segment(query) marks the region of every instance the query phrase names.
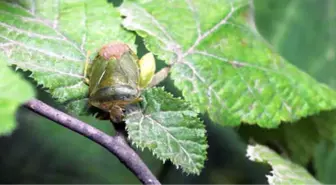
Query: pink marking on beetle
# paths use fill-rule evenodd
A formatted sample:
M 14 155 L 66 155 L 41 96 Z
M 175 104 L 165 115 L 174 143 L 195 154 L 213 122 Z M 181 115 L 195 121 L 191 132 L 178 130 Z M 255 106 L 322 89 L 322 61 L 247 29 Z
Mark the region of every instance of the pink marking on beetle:
M 108 60 L 112 58 L 113 57 L 117 59 L 121 59 L 119 58 L 123 55 L 122 54 L 130 50 L 129 46 L 127 44 L 116 42 L 112 42 L 114 43 L 110 43 L 104 46 L 100 49 L 99 54 L 101 56 L 106 60 Z

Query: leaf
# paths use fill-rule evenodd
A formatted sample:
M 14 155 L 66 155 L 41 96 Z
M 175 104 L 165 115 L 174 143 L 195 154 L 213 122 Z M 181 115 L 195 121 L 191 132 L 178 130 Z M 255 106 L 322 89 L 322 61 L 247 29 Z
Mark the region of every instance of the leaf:
M 303 165 L 307 165 L 313 157 L 315 149 L 321 141 L 325 140 L 330 142 L 336 139 L 335 115 L 336 111 L 331 111 L 329 112 L 324 112 L 318 115 L 301 120 L 294 125 L 286 127 L 286 125 L 282 128 L 284 135 L 284 139 L 287 144 L 292 157 L 291 159 Z
M 250 160 L 258 162 L 268 163 L 272 168 L 271 175 L 266 175 L 269 184 L 273 185 L 274 184 L 321 184 L 310 175 L 304 168 L 285 159 L 281 157 L 273 151 L 266 147 L 261 145 L 254 145 L 256 146 L 249 145 L 247 149 L 247 156 Z
M 254 2 L 257 28 L 276 49 L 279 52 L 292 63 L 310 74 L 321 82 L 326 83 L 335 89 L 335 75 L 334 71 L 336 62 L 336 58 L 334 58 L 336 33 L 336 28 L 335 24 L 336 18 L 336 12 L 332 10 L 336 8 L 334 1 L 329 1 L 325 0 L 319 1 L 260 0 Z M 315 148 L 321 141 L 334 142 L 336 138 L 336 110 L 333 111 L 323 112 L 291 124 L 285 124 L 281 126 L 276 130 L 262 130 L 255 128 L 240 128 L 241 133 L 246 136 L 251 137 L 259 143 L 267 143 L 271 142 L 279 144 L 293 161 L 306 166 L 313 157 Z M 318 33 L 315 29 L 318 28 Z
M 130 138 L 139 148 L 148 148 L 160 159 L 164 161 L 170 159 L 178 168 L 181 167 L 184 172 L 189 173 L 199 174 L 204 165 L 206 157 L 206 151 L 207 147 L 206 140 L 206 131 L 203 123 L 197 118 L 197 114 L 183 99 L 175 98 L 170 94 L 164 91 L 163 88 L 151 88 L 144 92 L 143 97 L 143 111 L 138 110 L 131 113 L 126 117 L 126 127 Z
M 327 180 L 328 178 L 333 177 L 329 175 L 331 171 L 333 166 L 336 166 L 332 163 L 334 163 L 334 161 L 331 156 L 335 156 L 336 149 L 335 151 L 334 149 L 331 153 L 326 142 L 321 142 L 315 149 L 314 157 L 315 159 L 313 162 L 314 170 L 316 170 L 316 175 L 317 179 L 324 183 L 328 183 L 328 184 L 333 183 Z
M 0 56 L 0 79 L 1 83 L 0 88 L 1 89 L 0 96 L 0 115 L 1 119 L 0 128 L 0 135 L 7 135 L 11 133 L 15 128 L 16 124 L 15 115 L 17 109 L 20 105 L 34 96 L 34 91 L 30 85 L 23 79 L 19 75 L 14 73 L 6 64 L 6 58 Z
M 313 1 L 315 0 L 299 1 L 284 0 L 280 1 L 276 0 L 259 0 L 254 2 L 255 7 L 256 23 L 258 29 L 269 41 L 279 53 L 292 63 L 305 71 L 320 81 L 325 83 L 334 88 L 336 88 L 336 73 L 333 72 L 336 67 L 336 5 L 335 1 L 329 0 Z
M 249 126 L 240 126 L 239 131 L 240 135 L 247 141 L 251 139 L 261 144 L 270 144 L 288 156 L 292 161 L 304 166 L 308 165 L 314 154 L 315 148 L 322 140 L 333 142 L 336 138 L 336 128 L 334 124 L 335 115 L 336 111 L 332 111 L 328 112 L 322 112 L 321 114 L 299 120 L 300 121 L 290 124 L 283 124 L 276 129 L 267 130 L 262 128 L 255 127 Z
M 208 146 L 210 146 L 207 150 L 207 158 L 205 167 L 202 171 L 200 176 L 190 175 L 187 176 L 177 170 L 172 170 L 160 180 L 161 184 L 267 184 L 267 180 L 264 175 L 269 172 L 269 168 L 261 164 L 250 161 L 246 157 L 246 143 L 242 141 L 240 137 L 234 129 L 229 127 L 224 127 L 218 124 L 214 124 L 208 119 L 203 119 L 206 125 Z
M 334 143 L 331 145 L 326 142 L 320 142 L 315 149 L 315 153 L 314 157 L 315 157 L 314 163 L 314 167 L 316 171 L 316 173 L 317 179 L 326 184 L 335 184 L 336 180 L 334 173 L 336 169 L 336 148 Z
M 171 75 L 176 85 L 182 92 L 185 99 L 202 112 L 207 112 L 211 119 L 224 125 L 239 125 L 241 121 L 251 124 L 257 124 L 262 127 L 276 127 L 282 121 L 295 121 L 302 117 L 314 114 L 322 110 L 334 109 L 336 104 L 335 92 L 324 85 L 317 82 L 306 74 L 287 62 L 271 49 L 257 33 L 253 31 L 246 19 L 248 12 L 248 0 L 194 1 L 189 0 L 181 1 L 167 1 L 159 0 L 155 1 L 125 0 L 120 9 L 121 14 L 125 16 L 123 24 L 127 29 L 133 30 L 143 37 L 148 49 L 172 66 Z
M 75 113 L 82 113 L 85 108 L 88 88 L 83 82 L 84 63 L 87 55 L 87 51 L 95 52 L 105 44 L 114 41 L 120 41 L 128 44 L 134 49 L 135 36 L 121 28 L 120 24 L 121 20 L 118 12 L 114 9 L 112 5 L 103 0 L 91 1 L 87 0 L 77 1 L 64 0 L 64 1 L 49 0 L 45 1 L 35 1 L 22 0 L 18 1 L 0 1 L 0 55 L 4 55 L 9 58 L 8 63 L 33 72 L 31 76 L 41 85 L 47 88 L 54 98 L 57 98 L 59 102 L 67 104 L 69 110 Z

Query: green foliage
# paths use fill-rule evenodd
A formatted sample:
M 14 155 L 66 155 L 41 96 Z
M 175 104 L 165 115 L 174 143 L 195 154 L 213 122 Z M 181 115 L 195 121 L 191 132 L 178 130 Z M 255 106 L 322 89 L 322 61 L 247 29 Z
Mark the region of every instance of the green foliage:
M 250 27 L 248 19 L 248 0 L 196 1 L 171 1 L 159 0 L 155 1 L 125 0 L 120 9 L 121 14 L 125 16 L 123 24 L 126 28 L 135 31 L 144 38 L 146 47 L 160 58 L 172 65 L 171 76 L 176 86 L 182 91 L 183 95 L 194 107 L 202 112 L 207 112 L 213 120 L 224 125 L 238 125 L 242 122 L 257 124 L 262 127 L 277 127 L 281 121 L 295 121 L 302 117 L 335 108 L 336 102 L 336 93 L 324 85 L 317 82 L 306 74 L 287 62 L 271 49 L 254 29 Z
M 322 138 L 329 141 L 335 141 L 335 111 L 326 112 L 314 117 L 305 117 L 336 108 L 336 92 L 327 86 L 311 78 L 306 72 L 332 87 L 336 88 L 334 69 L 336 56 L 335 51 L 335 3 L 327 0 L 305 2 L 284 0 L 255 1 L 257 30 L 266 37 L 278 52 L 273 50 L 251 24 L 248 0 L 192 1 L 164 1 L 125 0 L 118 12 L 112 5 L 103 0 L 91 1 L 51 1 L 6 0 L 0 2 L 0 75 L 3 79 L 2 86 L 5 90 L 0 93 L 0 116 L 5 120 L 0 125 L 0 134 L 9 133 L 14 127 L 14 113 L 18 105 L 33 96 L 33 90 L 7 67 L 5 63 L 33 72 L 31 76 L 55 98 L 66 106 L 68 110 L 77 114 L 86 112 L 88 87 L 83 83 L 83 70 L 88 50 L 95 54 L 99 48 L 112 41 L 120 41 L 129 45 L 136 51 L 134 34 L 125 30 L 121 25 L 143 37 L 147 48 L 171 66 L 171 76 L 176 87 L 181 90 L 185 100 L 175 98 L 161 88 L 147 89 L 143 95 L 142 109 L 137 109 L 126 116 L 128 135 L 135 145 L 142 149 L 147 148 L 163 161 L 169 160 L 186 173 L 200 174 L 206 160 L 207 146 L 205 127 L 198 117 L 198 112 L 207 113 L 212 120 L 223 125 L 238 125 L 242 122 L 263 127 L 280 129 L 268 131 L 262 130 L 258 137 L 265 142 L 270 138 L 275 140 L 295 162 L 306 164 L 312 157 L 314 148 Z M 268 162 L 273 168 L 273 176 L 268 176 L 271 184 L 286 183 L 318 183 L 302 168 L 280 157 L 267 148 L 258 145 L 248 147 L 248 156 L 254 160 Z M 315 165 L 318 177 L 324 182 L 331 182 L 334 162 L 334 149 L 328 157 L 322 158 L 328 150 L 324 145 L 317 149 Z M 58 136 L 65 141 L 69 138 L 61 136 L 55 128 L 40 133 L 56 132 L 51 138 L 56 141 Z M 90 154 L 105 158 L 101 153 L 90 153 L 91 147 L 85 146 L 86 154 L 83 160 L 87 161 Z M 90 165 L 83 173 L 99 176 Z M 278 127 L 281 121 L 295 123 L 282 125 Z M 315 28 L 323 29 L 317 35 Z M 119 13 L 125 16 L 123 22 Z M 297 67 L 302 68 L 305 72 L 300 71 Z M 46 135 L 38 139 L 42 141 Z
M 317 179 L 326 184 L 333 184 L 336 182 L 336 178 L 334 174 L 336 169 L 336 149 L 335 144 L 331 144 L 331 145 L 326 142 L 320 142 L 315 149 L 315 153 L 314 157 L 315 157 L 314 163 L 314 167 L 316 171 L 316 173 Z
M 314 153 L 315 147 L 322 140 L 332 141 L 336 139 L 336 128 L 334 124 L 335 115 L 336 111 L 329 112 L 324 112 L 320 114 L 315 116 L 302 119 L 297 122 L 286 124 L 282 124 L 279 128 L 275 129 L 268 130 L 256 127 L 246 126 L 240 127 L 239 131 L 241 135 L 245 140 L 252 139 L 257 142 L 261 144 L 268 144 L 270 143 L 288 155 L 291 160 L 302 165 L 306 166 L 312 158 Z
M 247 156 L 250 160 L 259 162 L 268 163 L 272 168 L 271 175 L 266 175 L 269 184 L 273 185 L 280 184 L 321 184 L 316 180 L 303 168 L 283 158 L 273 151 L 266 147 L 261 145 L 254 145 L 256 146 L 249 145 L 247 149 Z
M 335 13 L 336 4 L 332 1 L 324 0 L 318 1 L 262 0 L 254 1 L 256 24 L 257 28 L 282 56 L 320 81 L 334 88 L 336 87 L 334 70 L 336 66 L 335 48 L 336 30 L 335 22 L 336 20 L 336 11 Z M 335 141 L 336 121 L 336 111 L 329 111 L 300 120 L 292 124 L 284 124 L 276 130 L 266 130 L 262 131 L 256 127 L 252 129 L 248 128 L 240 129 L 245 136 L 252 137 L 260 143 L 273 142 L 282 147 L 292 160 L 298 163 L 305 165 L 312 159 L 315 148 L 322 139 L 331 142 Z
M 0 88 L 1 88 L 0 97 L 0 116 L 1 120 L 0 127 L 0 136 L 10 134 L 15 128 L 16 122 L 15 117 L 15 113 L 17 109 L 20 105 L 34 96 L 34 91 L 30 85 L 22 79 L 19 75 L 14 73 L 6 64 L 6 58 L 0 56 L 0 79 L 1 83 Z
M 312 158 L 314 154 L 315 147 L 319 144 L 321 140 L 332 141 L 336 139 L 335 115 L 336 111 L 332 111 L 330 112 L 324 112 L 318 115 L 304 119 L 303 119 L 298 122 L 288 125 L 284 125 L 280 132 L 284 132 L 283 139 L 285 141 L 284 145 L 288 147 L 288 151 L 291 155 L 292 160 L 306 166 Z
M 112 41 L 121 41 L 135 48 L 133 44 L 135 36 L 120 27 L 121 19 L 117 11 L 104 0 L 98 1 L 63 1 L 55 5 L 52 1 L 35 3 L 23 1 L 18 4 L 11 2 L 0 2 L 0 27 L 0 42 L 2 49 L 1 55 L 9 58 L 8 63 L 33 72 L 32 77 L 40 84 L 48 89 L 52 96 L 62 103 L 66 103 L 69 110 L 76 113 L 82 113 L 87 104 L 87 87 L 83 82 L 83 69 L 87 51 L 97 51 L 102 45 Z M 165 94 L 160 90 L 147 91 L 146 95 L 154 100 L 147 100 L 149 108 L 159 108 L 154 110 L 146 110 L 142 116 L 138 113 L 129 117 L 127 126 L 131 139 L 141 147 L 149 147 L 161 159 L 171 159 L 174 164 L 182 167 L 187 173 L 199 173 L 204 164 L 206 156 L 206 149 L 205 128 L 201 121 L 197 118 L 197 114 L 182 100 L 172 98 L 170 94 Z M 162 102 L 151 95 L 151 91 L 160 98 L 166 98 Z M 157 141 L 157 147 L 148 144 L 152 140 Z M 149 136 L 158 136 L 163 137 L 158 139 Z M 145 141 L 141 136 L 146 136 Z M 174 119 L 169 118 L 174 115 Z
M 163 88 L 152 88 L 144 92 L 143 97 L 143 111 L 137 110 L 129 114 L 126 119 L 126 126 L 130 138 L 139 148 L 148 148 L 159 158 L 164 161 L 170 159 L 178 168 L 181 167 L 184 172 L 199 174 L 204 165 L 206 157 L 206 150 L 207 148 L 204 124 L 197 118 L 197 112 L 193 111 L 190 105 L 180 98 L 174 98 L 171 94 L 164 91 Z
M 0 54 L 9 57 L 8 63 L 33 72 L 32 77 L 41 85 L 47 88 L 54 98 L 57 98 L 59 102 L 66 103 L 70 111 L 77 113 L 83 113 L 83 108 L 85 108 L 88 88 L 83 82 L 84 63 L 88 51 L 95 52 L 105 44 L 114 41 L 121 41 L 127 43 L 134 49 L 135 36 L 123 29 L 120 25 L 121 19 L 118 12 L 114 9 L 112 5 L 103 0 L 91 1 L 87 0 L 81 1 L 74 1 L 66 0 L 56 3 L 52 0 L 44 1 L 33 1 L 23 0 L 21 1 L 0 1 Z
M 334 88 L 336 88 L 336 74 L 333 69 L 336 69 L 336 55 L 335 51 L 336 45 L 336 2 L 332 0 L 321 0 L 317 1 L 311 0 L 303 1 L 279 0 L 259 0 L 254 1 L 256 14 L 255 15 L 256 22 L 258 29 L 269 41 L 282 56 L 320 81 L 325 83 Z

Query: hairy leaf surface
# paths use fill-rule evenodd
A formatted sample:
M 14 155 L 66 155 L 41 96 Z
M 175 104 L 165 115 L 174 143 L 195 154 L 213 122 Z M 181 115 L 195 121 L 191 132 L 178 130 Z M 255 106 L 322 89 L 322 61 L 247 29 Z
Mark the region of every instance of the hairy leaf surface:
M 258 125 L 264 127 L 276 127 L 282 121 L 294 121 L 306 116 L 314 114 L 322 110 L 328 110 L 336 107 L 336 93 L 325 85 L 319 83 L 308 75 L 286 61 L 276 53 L 270 47 L 250 25 L 248 0 L 231 0 L 209 1 L 205 0 L 195 1 L 190 0 L 176 1 L 154 0 L 156 1 L 126 0 L 120 8 L 121 14 L 125 16 L 123 25 L 130 30 L 134 30 L 144 38 L 147 48 L 168 64 L 172 65 L 171 74 L 176 86 L 181 90 L 186 100 L 202 112 L 207 112 L 213 120 L 224 125 L 238 125 L 242 122 Z
M 193 111 L 190 105 L 183 100 L 178 98 L 175 98 L 170 94 L 164 91 L 163 88 L 155 88 L 145 91 L 143 97 L 143 111 L 138 110 L 131 113 L 127 116 L 126 123 L 127 128 L 130 139 L 140 148 L 148 148 L 159 158 L 164 161 L 170 159 L 178 168 L 181 167 L 184 172 L 199 174 L 204 165 L 206 157 L 206 151 L 207 147 L 206 140 L 205 129 L 204 125 L 197 116 L 197 112 Z
M 92 1 L 86 0 L 76 1 L 66 0 L 62 1 L 54 0 L 40 1 L 19 0 L 21 1 L 0 1 L 0 54 L 9 58 L 8 63 L 19 67 L 23 69 L 32 71 L 32 77 L 40 84 L 44 87 L 60 102 L 67 104 L 69 110 L 75 113 L 81 113 L 87 104 L 86 100 L 88 88 L 83 82 L 84 65 L 88 51 L 94 53 L 105 44 L 115 41 L 122 41 L 134 48 L 133 44 L 135 39 L 134 35 L 121 28 L 120 23 L 121 19 L 119 13 L 114 9 L 112 5 L 103 0 Z

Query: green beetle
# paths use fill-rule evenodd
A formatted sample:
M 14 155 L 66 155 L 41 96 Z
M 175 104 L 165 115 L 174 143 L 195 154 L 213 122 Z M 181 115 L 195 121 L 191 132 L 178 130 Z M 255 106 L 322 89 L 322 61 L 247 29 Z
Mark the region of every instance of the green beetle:
M 85 81 L 89 86 L 89 104 L 102 110 L 109 113 L 110 119 L 114 122 L 121 122 L 124 116 L 124 110 L 127 105 L 141 101 L 140 95 L 142 89 L 146 87 L 151 82 L 155 69 L 155 61 L 154 57 L 151 53 L 145 54 L 139 61 L 136 54 L 125 44 L 116 42 L 108 44 L 102 47 L 90 65 L 88 59 L 86 62 L 84 71 Z

